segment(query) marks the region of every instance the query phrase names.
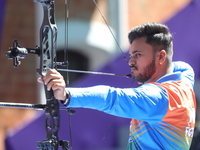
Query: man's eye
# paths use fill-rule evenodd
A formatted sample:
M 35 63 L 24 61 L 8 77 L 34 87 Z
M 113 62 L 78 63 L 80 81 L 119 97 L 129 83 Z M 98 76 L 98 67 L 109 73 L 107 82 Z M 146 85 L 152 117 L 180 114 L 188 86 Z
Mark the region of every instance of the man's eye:
M 138 53 L 134 55 L 138 56 L 137 57 L 142 55 L 139 53 Z

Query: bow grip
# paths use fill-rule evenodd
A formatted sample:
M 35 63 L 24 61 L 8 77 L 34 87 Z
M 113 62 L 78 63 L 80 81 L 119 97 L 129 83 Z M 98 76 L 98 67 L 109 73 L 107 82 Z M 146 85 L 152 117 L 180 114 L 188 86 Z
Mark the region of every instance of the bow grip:
M 46 90 L 45 91 L 46 99 L 47 101 L 55 99 L 54 98 L 53 90 L 51 88 L 50 91 Z M 44 88 L 47 89 L 47 87 L 48 86 L 44 85 Z

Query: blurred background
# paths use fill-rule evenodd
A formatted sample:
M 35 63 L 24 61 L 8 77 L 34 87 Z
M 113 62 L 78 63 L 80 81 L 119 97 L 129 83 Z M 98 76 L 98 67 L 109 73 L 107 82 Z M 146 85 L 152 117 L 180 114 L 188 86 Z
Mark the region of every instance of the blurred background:
M 65 0 L 55 0 L 56 22 L 58 28 L 57 51 L 57 57 L 58 61 L 63 61 L 64 50 L 67 50 L 69 62 L 69 68 L 81 70 L 99 71 L 126 75 L 130 73 L 127 62 L 124 58 L 127 54 L 129 46 L 127 36 L 128 32 L 132 27 L 148 22 L 155 22 L 167 24 L 174 37 L 174 60 L 182 60 L 188 63 L 194 68 L 196 76 L 195 90 L 198 104 L 200 98 L 199 85 L 200 73 L 200 41 L 200 0 L 114 0 L 95 0 L 99 7 L 97 8 L 92 0 L 74 0 L 68 1 L 69 9 L 66 10 Z M 38 77 L 36 70 L 38 67 L 39 61 L 38 57 L 30 54 L 23 60 L 21 65 L 16 69 L 14 69 L 12 60 L 8 60 L 5 54 L 12 45 L 13 39 L 17 39 L 21 46 L 28 48 L 35 48 L 39 43 L 39 29 L 43 19 L 43 10 L 40 3 L 35 3 L 31 0 L 0 0 L 0 98 L 0 102 L 29 103 L 33 104 L 40 103 L 45 103 L 43 86 L 36 82 Z M 61 111 L 61 125 L 59 135 L 60 139 L 65 140 L 69 140 L 74 150 L 93 150 L 97 149 L 106 150 L 121 150 L 125 149 L 128 139 L 130 119 L 116 117 L 93 110 L 77 108 L 75 114 L 71 116 L 65 111 Z M 44 121 L 45 116 L 43 111 L 11 108 L 0 108 L 0 150 L 36 150 L 36 142 L 44 140 L 45 136 Z M 69 78 L 70 86 L 81 87 L 93 86 L 99 84 L 108 85 L 116 87 L 136 87 L 137 85 L 130 79 L 122 77 L 95 75 L 88 75 L 73 73 L 69 73 Z M 200 149 L 199 124 L 198 125 L 199 116 L 197 111 L 197 121 L 194 138 L 191 150 L 196 150 Z M 102 13 L 107 22 L 106 24 L 102 17 Z M 66 13 L 70 14 L 66 20 Z M 101 10 L 101 15 L 97 9 Z M 70 129 L 72 136 L 70 139 Z M 66 73 L 63 74 L 66 79 Z

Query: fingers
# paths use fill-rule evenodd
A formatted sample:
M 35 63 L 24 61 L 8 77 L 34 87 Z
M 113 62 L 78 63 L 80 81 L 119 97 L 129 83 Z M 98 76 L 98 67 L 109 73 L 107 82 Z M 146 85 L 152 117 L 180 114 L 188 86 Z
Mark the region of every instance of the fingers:
M 43 78 L 44 84 L 47 85 L 47 90 L 50 90 L 52 87 L 52 90 L 57 90 L 58 88 L 62 88 L 64 87 L 65 89 L 66 84 L 65 86 L 65 82 L 62 75 L 54 69 L 50 70 L 49 70 L 45 76 Z
M 50 69 L 44 77 L 40 77 L 36 80 L 40 83 L 45 83 L 47 85 L 50 80 L 53 80 L 51 79 L 57 76 L 58 79 L 60 75 L 61 76 L 56 70 L 52 69 L 51 71 Z
M 63 79 L 54 79 L 50 80 L 47 84 L 46 83 L 47 87 L 48 92 L 51 88 L 53 91 L 57 90 L 61 88 L 65 88 L 66 84 L 65 86 L 65 83 Z
M 41 77 L 36 80 L 40 83 L 43 83 L 43 81 Z
M 50 91 L 52 89 L 54 93 L 55 98 L 61 100 L 65 100 L 66 98 L 66 92 L 65 90 L 66 86 L 63 76 L 58 72 L 54 69 L 50 69 L 52 70 L 49 70 L 45 76 L 38 78 L 37 82 L 43 83 L 47 86 L 47 90 Z
M 45 83 L 43 84 L 47 85 L 47 90 L 50 90 L 52 87 L 52 90 L 56 90 L 60 88 L 66 87 L 66 85 L 62 75 L 54 69 L 52 69 L 48 71 L 46 75 L 37 79 L 38 82 L 41 83 Z
M 49 89 L 50 91 L 51 87 L 54 92 L 54 97 L 57 99 L 61 100 L 65 100 L 66 98 L 65 84 L 62 84 L 62 82 L 59 82 L 54 84 L 50 87 L 48 87 L 48 91 Z
M 55 80 L 59 79 L 63 80 L 63 76 L 58 72 L 54 69 L 52 69 L 48 71 L 46 75 L 42 78 L 45 85 L 47 85 L 51 80 Z

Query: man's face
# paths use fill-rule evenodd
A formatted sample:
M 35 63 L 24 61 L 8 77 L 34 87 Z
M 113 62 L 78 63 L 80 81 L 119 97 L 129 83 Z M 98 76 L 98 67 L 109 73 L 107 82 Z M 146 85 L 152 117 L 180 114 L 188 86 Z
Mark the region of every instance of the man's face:
M 152 46 L 146 43 L 146 37 L 140 37 L 142 38 L 135 39 L 131 45 L 130 47 L 129 54 L 130 56 L 129 65 L 131 69 L 132 75 L 136 82 L 137 81 L 141 83 L 144 83 L 148 81 L 148 80 L 152 78 L 152 77 L 156 71 L 155 61 L 155 57 Z

